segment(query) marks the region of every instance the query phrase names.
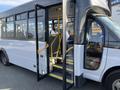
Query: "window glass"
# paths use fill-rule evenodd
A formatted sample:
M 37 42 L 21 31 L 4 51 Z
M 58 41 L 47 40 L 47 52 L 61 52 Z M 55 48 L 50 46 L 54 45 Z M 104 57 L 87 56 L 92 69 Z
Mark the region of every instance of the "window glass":
M 1 28 L 1 38 L 5 39 L 6 37 L 6 24 L 5 19 L 1 19 L 0 30 Z
M 45 41 L 45 18 L 43 17 L 39 17 L 38 20 L 38 35 L 40 36 L 38 36 L 40 41 Z
M 14 38 L 14 23 L 12 22 L 8 22 L 7 25 L 6 29 L 7 31 L 7 38 L 9 39 Z
M 20 15 L 17 15 L 16 18 L 18 20 L 22 19 L 21 18 Z
M 14 17 L 12 16 L 7 18 L 7 22 L 15 20 L 14 19 Z
M 97 22 L 93 21 L 91 23 L 90 21 L 90 26 L 88 26 L 87 30 L 88 28 L 86 35 L 86 40 L 85 41 L 86 43 L 85 54 L 86 52 L 85 57 L 85 68 L 92 70 L 95 70 L 99 68 L 101 63 L 102 56 L 103 48 L 104 41 L 102 40 L 104 40 L 103 29 Z
M 60 20 L 60 30 L 64 29 L 63 28 L 63 22 L 64 21 Z
M 27 19 L 27 13 L 23 13 L 16 16 L 17 21 L 18 20 L 23 20 Z
M 21 13 L 21 20 L 27 19 L 27 13 L 23 13 L 22 15 Z
M 36 38 L 35 33 L 35 19 L 29 19 L 29 26 L 28 35 L 28 39 L 33 40 Z
M 33 12 L 29 12 L 29 18 L 31 18 L 35 17 L 35 11 L 31 11 Z
M 20 40 L 24 40 L 27 39 L 27 20 L 23 20 L 21 21 L 16 21 L 16 38 Z
M 88 40 L 91 42 L 102 42 L 103 38 L 102 40 L 103 36 L 103 35 L 100 25 L 95 22 L 93 22 L 91 26 L 91 29 L 89 30 L 92 30 L 88 32 L 90 33 L 86 34 L 90 36 L 87 36 Z
M 44 17 L 39 17 L 38 20 L 38 35 L 39 41 L 45 41 L 45 21 Z M 29 40 L 34 40 L 36 38 L 35 27 L 35 19 L 29 19 L 29 24 L 28 37 Z
M 0 19 L 0 39 L 1 37 L 1 31 L 2 23 L 2 19 Z
M 99 20 L 107 27 L 108 35 L 108 46 L 112 48 L 120 48 L 120 26 L 116 23 L 111 20 L 107 17 L 98 17 Z
M 52 31 L 52 27 L 53 23 L 52 25 L 52 20 L 50 20 L 49 23 L 49 32 Z
M 41 17 L 45 15 L 45 10 L 43 9 L 41 9 L 37 11 L 37 16 L 41 16 Z

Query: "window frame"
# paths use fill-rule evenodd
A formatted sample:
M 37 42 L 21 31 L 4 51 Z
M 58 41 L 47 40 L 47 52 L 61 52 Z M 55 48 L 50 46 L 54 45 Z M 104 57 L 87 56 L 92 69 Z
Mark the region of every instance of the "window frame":
M 88 25 L 89 27 L 92 23 L 93 22 L 97 22 L 95 23 L 99 24 L 102 29 L 103 36 L 102 45 L 102 54 L 103 56 L 103 50 L 105 46 L 106 34 L 106 30 L 103 24 L 96 18 L 92 16 L 88 17 L 90 18 L 87 18 L 85 25 L 84 36 L 84 41 L 83 39 L 84 43 L 83 41 L 84 49 L 84 69 L 89 70 L 95 71 L 99 69 L 101 65 L 102 60 L 102 56 L 101 57 L 101 61 L 99 67 L 96 69 L 87 68 L 85 62 L 86 64 L 86 53 L 87 49 L 86 51 L 87 47 L 86 44 L 87 46 L 86 35 L 89 29 Z M 89 20 L 88 22 L 89 19 L 93 20 L 89 23 L 89 26 L 88 24 Z

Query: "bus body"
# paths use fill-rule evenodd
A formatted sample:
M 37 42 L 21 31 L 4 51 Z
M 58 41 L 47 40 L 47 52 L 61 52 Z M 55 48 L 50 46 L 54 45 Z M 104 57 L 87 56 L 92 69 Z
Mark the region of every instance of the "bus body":
M 65 90 L 69 88 L 74 85 L 75 86 L 81 86 L 85 79 L 90 79 L 104 84 L 107 90 L 116 90 L 120 89 L 120 63 L 119 58 L 120 50 L 120 28 L 109 18 L 111 14 L 110 10 L 108 5 L 111 5 L 105 0 L 83 0 L 85 1 L 79 0 L 65 0 L 61 1 L 55 0 L 47 0 L 47 2 L 41 0 L 39 1 L 33 1 L 35 6 L 35 10 L 29 11 L 25 14 L 23 9 L 23 14 L 14 13 L 14 17 L 12 19 L 11 15 L 7 15 L 4 13 L 0 15 L 1 17 L 0 22 L 1 36 L 0 45 L 1 49 L 0 50 L 1 60 L 4 65 L 8 65 L 10 63 L 17 65 L 24 68 L 28 69 L 37 73 L 38 81 L 40 76 L 43 78 L 42 76 L 48 75 L 58 79 L 63 80 L 63 89 Z M 13 9 L 11 13 L 13 13 Z M 25 20 L 25 16 L 27 17 Z

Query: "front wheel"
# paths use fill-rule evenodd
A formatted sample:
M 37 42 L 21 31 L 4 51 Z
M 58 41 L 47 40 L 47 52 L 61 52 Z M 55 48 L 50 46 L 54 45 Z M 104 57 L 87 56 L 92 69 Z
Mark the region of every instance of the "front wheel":
M 6 66 L 10 65 L 9 62 L 8 58 L 5 56 L 6 55 L 2 53 L 0 56 L 2 57 L 0 57 L 1 59 L 2 64 Z
M 105 86 L 106 90 L 120 90 L 120 70 L 117 70 L 113 72 L 108 75 L 105 81 Z

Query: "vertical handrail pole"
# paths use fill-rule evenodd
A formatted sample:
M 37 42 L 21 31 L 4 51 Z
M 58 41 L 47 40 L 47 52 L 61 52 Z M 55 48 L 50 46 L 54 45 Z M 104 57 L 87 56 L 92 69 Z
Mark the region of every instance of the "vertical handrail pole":
M 66 14 L 66 10 L 65 7 L 66 9 L 66 4 L 67 0 L 63 0 L 63 9 L 64 7 L 63 12 L 63 90 L 66 90 L 67 86 L 66 81 L 66 18 L 67 18 Z

